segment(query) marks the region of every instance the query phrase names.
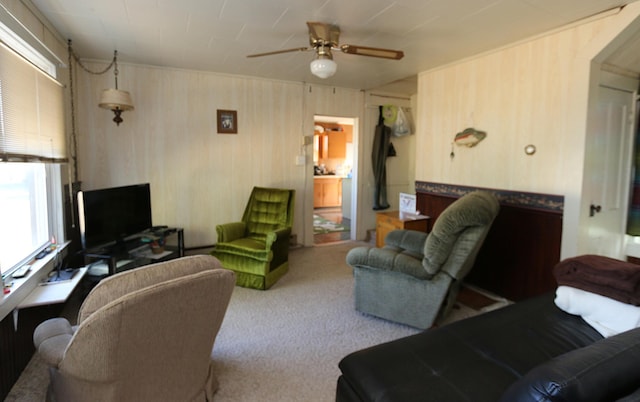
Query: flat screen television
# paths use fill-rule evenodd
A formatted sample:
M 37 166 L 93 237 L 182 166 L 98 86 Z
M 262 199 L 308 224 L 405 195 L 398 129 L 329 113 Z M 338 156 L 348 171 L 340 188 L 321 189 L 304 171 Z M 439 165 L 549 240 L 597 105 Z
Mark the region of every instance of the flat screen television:
M 82 245 L 85 250 L 117 244 L 123 245 L 125 239 L 148 229 L 152 228 L 152 218 L 150 188 L 149 183 L 85 191 L 79 191 L 78 196 L 78 209 L 80 233 Z

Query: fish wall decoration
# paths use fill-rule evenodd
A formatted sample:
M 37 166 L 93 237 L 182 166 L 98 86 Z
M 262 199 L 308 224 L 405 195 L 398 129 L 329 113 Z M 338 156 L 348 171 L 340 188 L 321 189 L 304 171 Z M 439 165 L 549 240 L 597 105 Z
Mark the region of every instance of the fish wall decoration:
M 487 135 L 486 132 L 477 130 L 473 128 L 467 128 L 461 132 L 457 133 L 454 139 L 455 143 L 460 146 L 474 147 L 475 146 L 484 139 L 485 139 Z

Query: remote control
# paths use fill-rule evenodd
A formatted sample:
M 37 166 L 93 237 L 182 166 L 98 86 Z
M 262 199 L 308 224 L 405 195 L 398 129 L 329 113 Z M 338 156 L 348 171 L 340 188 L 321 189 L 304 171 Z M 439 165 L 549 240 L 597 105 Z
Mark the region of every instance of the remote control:
M 47 249 L 44 249 L 35 256 L 35 259 L 41 259 L 45 257 L 49 252 Z
M 38 253 L 35 257 L 35 259 L 41 259 L 45 257 L 48 254 L 55 249 L 55 246 L 51 245 L 50 245 Z
M 21 278 L 27 275 L 31 268 L 31 267 L 30 263 L 19 268 L 13 272 L 11 276 L 14 278 Z

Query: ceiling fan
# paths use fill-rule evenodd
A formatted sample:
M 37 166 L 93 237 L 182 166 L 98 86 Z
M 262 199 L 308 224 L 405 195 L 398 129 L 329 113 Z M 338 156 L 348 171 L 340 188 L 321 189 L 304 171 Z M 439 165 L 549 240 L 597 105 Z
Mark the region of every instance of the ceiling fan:
M 337 64 L 333 61 L 332 50 L 351 54 L 397 60 L 401 59 L 404 55 L 403 51 L 346 44 L 340 45 L 339 40 L 340 28 L 336 25 L 319 22 L 307 22 L 310 46 L 306 47 L 294 48 L 249 55 L 246 57 L 259 57 L 290 52 L 316 50 L 316 57 L 310 64 L 311 72 L 315 75 L 323 79 L 332 76 L 337 71 Z

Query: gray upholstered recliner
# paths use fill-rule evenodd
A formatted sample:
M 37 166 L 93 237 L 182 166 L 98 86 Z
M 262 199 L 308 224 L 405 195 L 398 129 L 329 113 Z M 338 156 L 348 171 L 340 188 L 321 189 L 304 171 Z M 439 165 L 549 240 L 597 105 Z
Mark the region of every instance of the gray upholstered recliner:
M 211 401 L 218 385 L 211 359 L 212 349 L 235 285 L 235 273 L 222 268 L 218 260 L 211 256 L 198 255 L 159 263 L 120 273 L 103 280 L 93 289 L 84 301 L 78 314 L 78 325 L 74 328 L 65 318 L 55 318 L 39 324 L 34 333 L 34 343 L 38 352 L 50 368 L 51 380 L 46 399 L 57 401 Z
M 438 218 L 429 234 L 410 230 L 395 230 L 386 235 L 384 248 L 358 247 L 350 250 L 346 258 L 347 263 L 354 268 L 355 284 L 355 307 L 357 311 L 423 329 L 431 327 L 440 314 L 445 317 L 454 303 L 462 280 L 472 268 L 477 254 L 499 210 L 499 203 L 492 193 L 484 191 L 474 191 L 463 196 L 447 207 Z

